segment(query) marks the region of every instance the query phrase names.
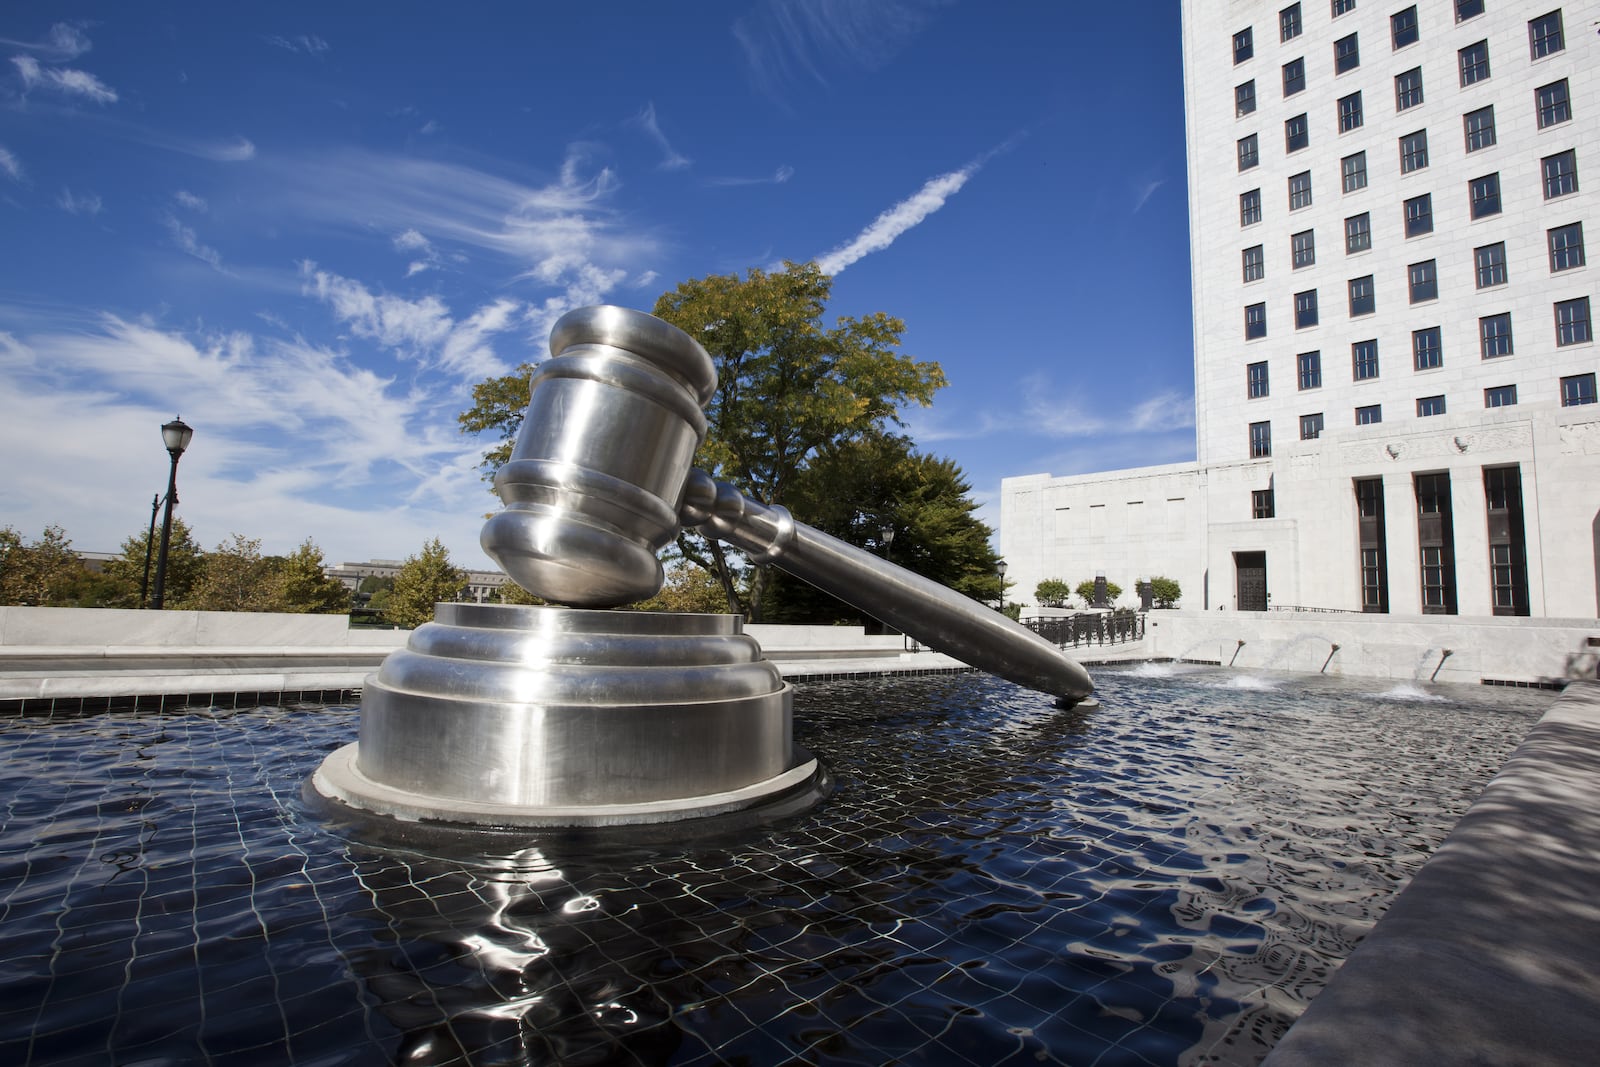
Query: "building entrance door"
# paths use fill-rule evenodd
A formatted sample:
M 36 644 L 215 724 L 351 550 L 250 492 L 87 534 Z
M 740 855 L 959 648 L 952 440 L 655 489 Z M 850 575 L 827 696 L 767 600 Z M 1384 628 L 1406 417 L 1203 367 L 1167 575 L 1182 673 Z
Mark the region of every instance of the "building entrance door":
M 1237 606 L 1239 611 L 1266 611 L 1268 606 L 1266 552 L 1235 552 Z

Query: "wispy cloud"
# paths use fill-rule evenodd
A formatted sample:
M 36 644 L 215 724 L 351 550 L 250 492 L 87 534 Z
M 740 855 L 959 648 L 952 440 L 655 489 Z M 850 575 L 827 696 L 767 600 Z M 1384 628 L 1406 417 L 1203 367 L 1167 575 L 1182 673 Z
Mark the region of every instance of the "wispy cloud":
M 187 153 L 220 162 L 240 162 L 252 159 L 256 154 L 256 146 L 247 138 L 237 135 L 231 139 L 220 141 L 194 140 L 175 142 L 171 146 Z
M 19 72 L 26 92 L 39 88 L 71 96 L 80 96 L 99 104 L 115 103 L 118 99 L 116 91 L 102 83 L 95 75 L 78 69 L 59 67 L 45 67 L 33 56 L 19 55 L 12 57 L 12 62 Z
M 207 213 L 208 205 L 204 199 L 186 190 L 179 189 L 174 195 L 175 202 L 186 209 L 200 213 Z
M 706 179 L 706 184 L 712 186 L 739 186 L 777 184 L 787 183 L 793 176 L 795 172 L 793 167 L 786 164 L 778 167 L 772 175 L 764 177 L 722 177 Z
M 877 70 L 886 65 L 924 29 L 937 9 L 948 5 L 940 0 L 876 0 L 872 3 L 859 3 L 852 0 L 765 0 L 735 22 L 731 30 L 743 53 L 751 80 L 768 92 L 777 93 L 796 82 L 813 82 L 824 86 L 839 69 Z
M 1195 426 L 1195 400 L 1193 396 L 1168 391 L 1154 396 L 1134 407 L 1130 414 L 1131 428 L 1137 431 L 1182 429 Z
M 202 243 L 193 228 L 183 223 L 170 212 L 165 212 L 161 219 L 175 246 L 187 254 L 205 263 L 217 271 L 223 272 L 222 257 L 217 250 Z
M 674 149 L 660 128 L 654 105 L 651 101 L 630 122 L 644 131 L 661 151 L 663 158 L 657 167 L 664 170 L 678 170 L 691 166 L 692 161 Z
M 79 27 L 66 23 L 55 23 L 40 41 L 27 41 L 0 37 L 0 45 L 22 48 L 39 53 L 49 62 L 64 62 L 75 58 L 91 50 L 92 43 Z
M 1139 182 L 1134 189 L 1134 200 L 1133 213 L 1137 214 L 1145 205 L 1154 193 L 1167 182 L 1164 178 Z
M 279 35 L 264 35 L 263 40 L 275 47 L 294 53 L 303 54 L 318 58 L 330 50 L 330 44 L 318 36 L 303 34 L 290 37 Z
M 13 153 L 4 146 L 0 146 L 0 172 L 15 181 L 23 181 L 24 173 L 21 163 Z
M 436 267 L 440 261 L 438 252 L 427 238 L 415 229 L 407 229 L 393 238 L 393 245 L 398 250 L 417 257 L 410 261 L 405 276 L 409 277 Z
M 58 206 L 68 213 L 76 215 L 97 215 L 103 210 L 103 204 L 101 197 L 91 192 L 75 194 L 69 187 L 63 187 L 57 199 Z

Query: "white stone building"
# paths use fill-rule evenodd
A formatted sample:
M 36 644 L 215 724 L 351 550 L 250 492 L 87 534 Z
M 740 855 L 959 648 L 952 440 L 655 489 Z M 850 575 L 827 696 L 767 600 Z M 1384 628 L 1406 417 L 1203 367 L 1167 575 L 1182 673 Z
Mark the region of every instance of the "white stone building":
M 1058 478 L 1038 474 L 1003 481 L 1000 542 L 1017 599 L 1027 600 L 1039 579 L 1083 580 L 1099 570 L 1126 589 L 1152 573 L 1180 580 L 1184 607 L 1251 611 L 1290 606 L 1390 612 L 1594 618 L 1600 611 L 1600 404 L 1595 403 L 1600 351 L 1594 339 L 1600 247 L 1600 5 L 1500 0 L 1184 0 L 1182 5 L 1195 350 L 1197 463 Z

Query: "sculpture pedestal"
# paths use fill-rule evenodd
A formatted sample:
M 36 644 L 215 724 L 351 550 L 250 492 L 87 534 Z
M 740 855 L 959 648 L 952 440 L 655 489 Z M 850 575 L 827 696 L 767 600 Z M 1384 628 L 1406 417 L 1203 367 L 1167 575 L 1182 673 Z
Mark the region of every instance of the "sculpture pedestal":
M 792 743 L 792 690 L 735 616 L 588 610 L 504 605 L 440 604 L 433 622 L 416 629 L 405 648 L 390 654 L 364 687 L 358 741 L 331 754 L 312 776 L 312 787 L 325 798 L 365 812 L 406 820 L 490 828 L 657 823 L 719 815 L 820 795 L 824 775 L 815 759 Z

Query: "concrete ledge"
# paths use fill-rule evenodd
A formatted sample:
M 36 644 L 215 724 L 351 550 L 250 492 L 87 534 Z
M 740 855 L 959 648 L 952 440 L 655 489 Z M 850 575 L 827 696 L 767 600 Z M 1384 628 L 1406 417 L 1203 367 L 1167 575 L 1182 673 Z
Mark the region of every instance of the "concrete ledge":
M 1595 1062 L 1600 1043 L 1600 888 L 1600 682 L 1580 681 L 1573 683 L 1535 727 L 1440 847 L 1264 1062 L 1267 1067 L 1326 1065 L 1582 1064 Z

